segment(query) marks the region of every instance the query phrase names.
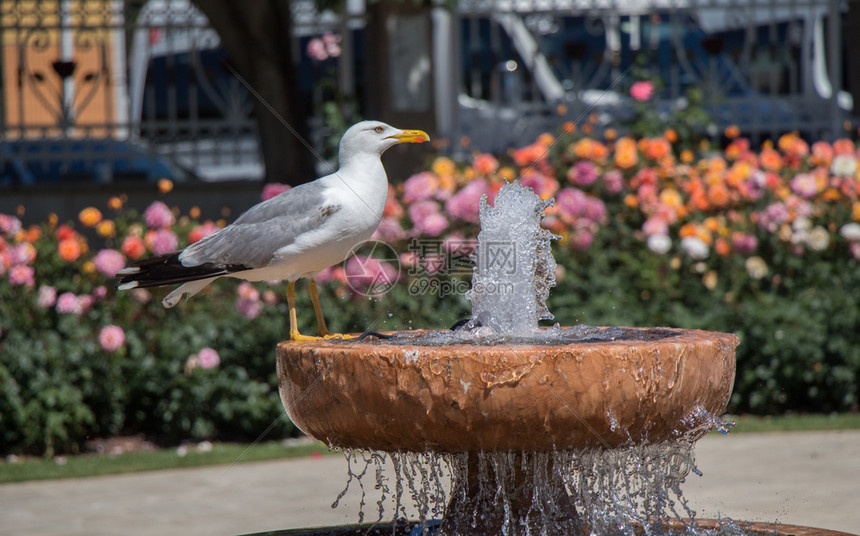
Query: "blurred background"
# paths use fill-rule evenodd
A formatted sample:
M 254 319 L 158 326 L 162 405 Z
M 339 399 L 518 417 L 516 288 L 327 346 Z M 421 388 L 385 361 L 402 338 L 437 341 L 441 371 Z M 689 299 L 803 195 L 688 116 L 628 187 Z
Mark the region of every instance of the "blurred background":
M 499 152 L 528 143 L 568 121 L 581 124 L 596 114 L 596 129 L 616 127 L 636 113 L 627 90 L 633 81 L 647 78 L 657 85 L 651 105 L 665 115 L 685 106 L 699 106 L 706 116 L 690 122 L 695 134 L 718 142 L 729 124 L 755 144 L 795 130 L 808 140 L 832 140 L 853 132 L 854 104 L 860 90 L 860 62 L 855 55 L 860 4 L 843 0 L 707 0 L 602 2 L 585 0 L 532 1 L 365 2 L 361 0 L 262 1 L 239 8 L 226 1 L 153 0 L 149 1 L 93 0 L 23 1 L 3 0 L 0 28 L 3 43 L 0 112 L 0 210 L 11 213 L 27 205 L 26 221 L 36 221 L 53 211 L 63 219 L 119 186 L 126 192 L 163 177 L 173 181 L 186 198 L 205 190 L 203 214 L 246 207 L 263 181 L 299 184 L 328 169 L 285 125 L 310 142 L 317 154 L 333 162 L 340 133 L 359 118 L 373 118 L 404 126 L 421 126 L 437 141 L 431 152 L 463 156 L 474 150 Z M 386 158 L 392 179 L 403 179 L 416 168 L 414 154 L 405 160 L 396 153 Z M 141 208 L 149 200 L 142 190 L 134 199 Z

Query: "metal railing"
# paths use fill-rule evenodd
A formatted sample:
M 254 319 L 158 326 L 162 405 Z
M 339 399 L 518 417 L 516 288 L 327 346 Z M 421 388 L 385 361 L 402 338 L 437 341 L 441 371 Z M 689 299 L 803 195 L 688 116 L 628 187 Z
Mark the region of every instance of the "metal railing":
M 4 142 L 0 156 L 0 186 L 84 179 L 86 169 L 91 181 L 106 182 L 135 175 L 158 174 L 149 168 L 183 168 L 175 177 L 195 175 L 206 180 L 261 179 L 264 174 L 251 95 L 227 67 L 228 55 L 204 14 L 188 0 L 151 0 L 145 3 L 116 0 L 1 0 L 0 5 L 0 35 L 4 52 L 0 56 L 0 136 Z M 324 32 L 337 22 L 337 17 L 317 13 L 310 1 L 293 2 L 293 15 L 302 27 L 293 37 L 296 46 L 312 32 Z M 155 162 L 138 169 L 144 155 Z M 136 173 L 122 171 L 134 166 Z

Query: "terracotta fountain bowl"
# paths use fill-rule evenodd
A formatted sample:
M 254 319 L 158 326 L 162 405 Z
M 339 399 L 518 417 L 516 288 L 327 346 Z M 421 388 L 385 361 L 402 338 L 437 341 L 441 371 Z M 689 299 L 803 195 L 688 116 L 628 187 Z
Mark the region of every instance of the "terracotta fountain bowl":
M 725 333 L 658 328 L 662 336 L 654 340 L 622 340 L 557 345 L 466 345 L 432 346 L 348 341 L 281 342 L 276 351 L 281 398 L 292 421 L 304 432 L 331 445 L 343 448 L 368 448 L 386 451 L 434 451 L 450 452 L 503 451 L 537 451 L 615 447 L 630 442 L 658 442 L 700 429 L 704 433 L 704 415 L 724 413 L 733 386 L 737 337 Z M 628 328 L 645 332 L 648 328 Z

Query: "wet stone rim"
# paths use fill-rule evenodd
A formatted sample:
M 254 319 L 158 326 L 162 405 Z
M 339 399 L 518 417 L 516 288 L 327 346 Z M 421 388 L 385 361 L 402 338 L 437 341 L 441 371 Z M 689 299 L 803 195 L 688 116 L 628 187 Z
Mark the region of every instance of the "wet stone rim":
M 661 328 L 676 335 L 656 341 L 620 341 L 554 345 L 453 345 L 433 347 L 408 344 L 388 345 L 366 342 L 347 344 L 326 341 L 281 343 L 278 348 L 278 375 L 282 401 L 294 423 L 307 433 L 333 446 L 394 451 L 476 452 L 494 450 L 519 451 L 588 448 L 611 448 L 630 443 L 657 442 L 703 428 L 702 416 L 722 415 L 728 402 L 734 378 L 736 336 L 722 333 Z

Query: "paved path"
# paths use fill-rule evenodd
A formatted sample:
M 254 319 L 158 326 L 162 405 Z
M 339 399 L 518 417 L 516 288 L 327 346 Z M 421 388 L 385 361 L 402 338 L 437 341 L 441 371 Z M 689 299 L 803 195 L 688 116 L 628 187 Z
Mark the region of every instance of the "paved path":
M 0 536 L 141 535 L 233 535 L 288 528 L 356 522 L 358 495 L 347 495 L 342 506 L 333 510 L 329 506 L 346 483 L 346 463 L 339 455 L 317 458 L 251 463 L 228 467 L 175 470 L 81 479 L 0 485 Z M 816 526 L 860 534 L 860 431 L 837 432 L 746 434 L 705 437 L 695 449 L 702 477 L 691 476 L 684 487 L 685 495 L 701 516 L 725 515 L 734 518 Z

